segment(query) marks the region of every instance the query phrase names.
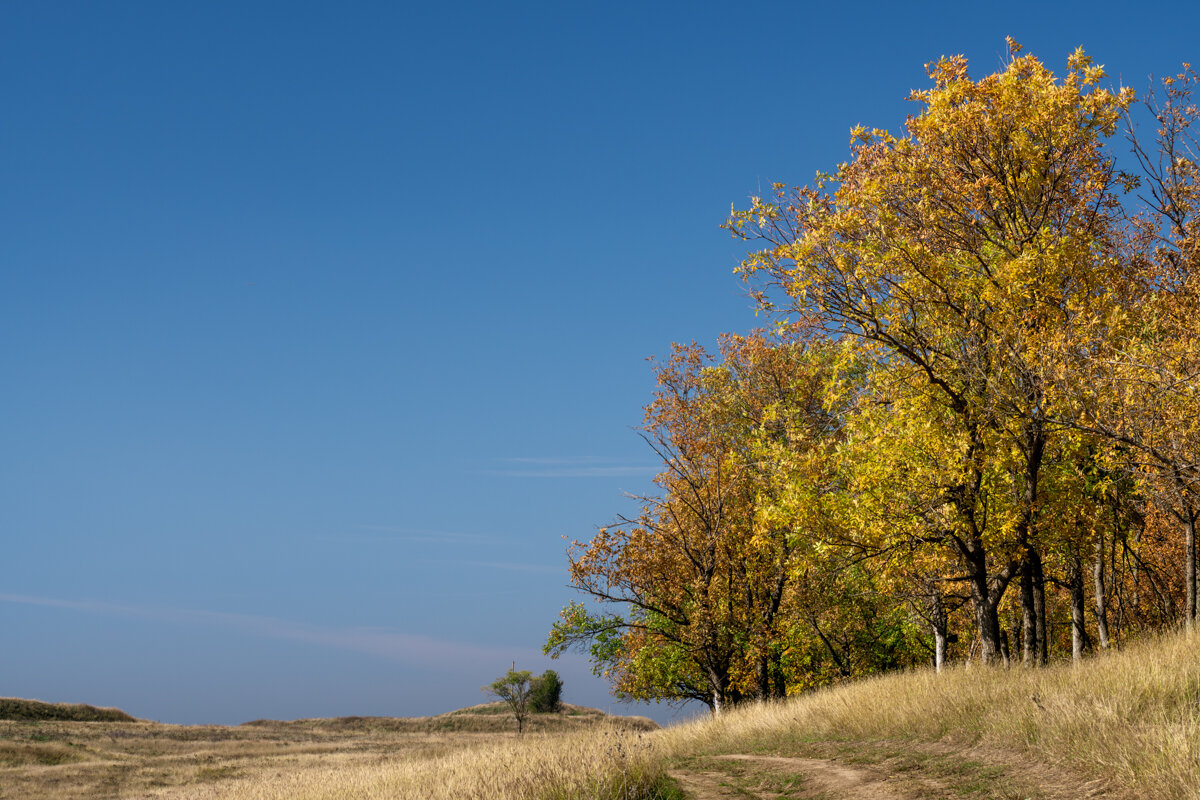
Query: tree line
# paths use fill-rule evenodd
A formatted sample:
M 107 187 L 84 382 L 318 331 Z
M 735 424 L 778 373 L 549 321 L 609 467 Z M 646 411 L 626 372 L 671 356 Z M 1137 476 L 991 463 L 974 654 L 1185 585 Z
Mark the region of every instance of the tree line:
M 1057 653 L 1074 659 L 1178 622 L 1194 628 L 1197 615 L 1196 523 L 1200 513 L 1200 314 L 1196 74 L 1188 64 L 1137 99 L 1132 89 L 1106 87 L 1104 70 L 1078 49 L 1059 78 L 1011 39 L 1004 69 L 974 81 L 962 56 L 943 58 L 928 68 L 933 87 L 911 94 L 918 107 L 901 134 L 855 128 L 849 160 L 803 188 L 781 185 L 732 214 L 724 227 L 752 248 L 738 270 L 772 328 L 721 338 L 715 354 L 696 344 L 678 345 L 656 369 L 657 390 L 646 409 L 641 434 L 662 463 L 654 494 L 639 498 L 636 510 L 568 549 L 572 584 L 597 604 L 571 603 L 553 626 L 545 650 L 584 649 L 618 694 L 636 699 L 699 700 L 717 711 L 746 699 L 778 697 L 880 670 L 930 663 L 939 670 L 951 659 L 1040 666 Z

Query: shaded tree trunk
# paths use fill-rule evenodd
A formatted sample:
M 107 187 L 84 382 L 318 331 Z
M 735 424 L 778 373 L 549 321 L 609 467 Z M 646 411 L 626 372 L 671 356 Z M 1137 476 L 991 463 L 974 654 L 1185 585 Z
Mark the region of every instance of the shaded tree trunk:
M 1023 666 L 1032 667 L 1038 662 L 1038 640 L 1037 609 L 1035 605 L 1035 599 L 1034 576 L 1032 555 L 1027 553 L 1022 565 L 1020 588 L 1022 620 L 1022 656 Z
M 998 611 L 998 601 L 1003 593 L 1003 587 L 997 592 L 992 591 L 991 583 L 986 560 L 986 552 L 980 543 L 976 542 L 971 546 L 960 546 L 960 553 L 966 561 L 969 569 L 969 579 L 970 597 L 974 613 L 976 630 L 980 644 L 980 655 L 982 663 L 989 664 L 1001 657 L 1001 641 Z
M 756 670 L 757 696 L 761 700 L 766 700 L 770 698 L 772 688 L 770 678 L 770 658 L 765 654 L 760 654 L 757 659 Z
M 777 648 L 773 647 L 771 652 L 760 655 L 756 663 L 756 682 L 757 696 L 759 700 L 781 699 L 786 697 L 786 676 L 784 675 Z
M 1085 626 L 1085 598 L 1082 560 L 1077 552 L 1071 558 L 1071 573 L 1069 582 L 1071 603 L 1072 631 L 1072 660 L 1074 664 L 1079 664 L 1082 660 L 1084 653 L 1088 646 L 1088 638 Z
M 1186 590 L 1186 627 L 1189 632 L 1194 631 L 1196 623 L 1197 599 L 1196 553 L 1195 532 L 1196 515 L 1189 510 L 1186 510 L 1184 524 L 1185 541 L 1184 568 L 1184 575 Z
M 999 621 L 996 606 L 991 601 L 986 583 L 981 588 L 978 581 L 972 580 L 971 597 L 975 615 L 976 630 L 979 636 L 981 661 L 985 664 L 993 663 L 1001 654 Z
M 1049 651 L 1048 647 L 1045 594 L 1045 578 L 1042 563 L 1040 556 L 1036 551 L 1031 549 L 1030 552 L 1034 598 L 1035 623 L 1037 646 L 1037 661 L 1042 665 L 1047 664 Z
M 1107 613 L 1107 594 L 1104 570 L 1104 536 L 1097 536 L 1096 551 L 1093 569 L 1096 614 L 1099 645 L 1103 651 L 1110 647 Z

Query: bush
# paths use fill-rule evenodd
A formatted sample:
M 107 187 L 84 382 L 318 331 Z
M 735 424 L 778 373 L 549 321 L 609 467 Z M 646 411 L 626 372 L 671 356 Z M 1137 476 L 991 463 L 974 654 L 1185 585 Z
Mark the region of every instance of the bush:
M 552 713 L 559 709 L 563 685 L 562 681 L 555 671 L 547 670 L 539 678 L 535 679 L 530 697 L 530 709 L 535 713 Z

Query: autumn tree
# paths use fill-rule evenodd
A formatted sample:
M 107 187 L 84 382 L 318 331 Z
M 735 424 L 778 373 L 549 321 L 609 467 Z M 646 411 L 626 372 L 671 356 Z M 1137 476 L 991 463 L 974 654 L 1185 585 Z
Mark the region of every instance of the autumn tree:
M 1199 115 L 1193 95 L 1199 78 L 1187 63 L 1181 73 L 1164 79 L 1159 92 L 1149 91 L 1144 107 L 1156 124 L 1153 141 L 1144 141 L 1129 116 L 1128 137 L 1140 169 L 1139 197 L 1142 205 L 1128 226 L 1130 262 L 1140 269 L 1128 288 L 1124 315 L 1094 333 L 1077 359 L 1078 372 L 1094 389 L 1082 415 L 1084 426 L 1123 447 L 1130 474 L 1138 480 L 1139 489 L 1158 509 L 1176 520 L 1183 545 L 1178 573 L 1185 597 L 1184 617 L 1190 630 L 1197 619 L 1197 522 L 1200 518 L 1200 354 L 1200 166 L 1200 142 L 1196 126 Z
M 646 411 L 644 438 L 664 462 L 664 471 L 655 479 L 663 495 L 643 498 L 641 512 L 600 530 L 587 545 L 576 542 L 569 553 L 572 584 L 600 602 L 619 604 L 626 613 L 607 616 L 601 624 L 568 606 L 546 645 L 552 655 L 589 642 L 605 628 L 621 634 L 618 648 L 610 654 L 610 669 L 617 668 L 616 686 L 632 697 L 658 691 L 667 697 L 699 697 L 716 710 L 738 699 L 730 678 L 738 648 L 731 610 L 731 558 L 746 524 L 746 509 L 740 505 L 737 468 L 729 457 L 733 443 L 722 435 L 704 384 L 710 359 L 699 347 L 676 346 L 670 358 L 657 371 L 659 390 Z M 634 668 L 648 653 L 658 665 L 663 655 L 682 663 L 658 677 L 664 683 L 652 688 L 639 683 L 648 671 Z
M 740 267 L 766 310 L 806 314 L 819 319 L 829 337 L 854 341 L 883 384 L 927 417 L 911 447 L 942 470 L 931 482 L 929 542 L 949 549 L 964 572 L 985 663 L 1003 656 L 998 609 L 1008 586 L 1044 547 L 1039 511 L 1043 498 L 1041 480 L 1059 398 L 1054 392 L 1053 342 L 1069 335 L 1075 319 L 1105 302 L 1105 274 L 1122 263 L 1113 256 L 1112 221 L 1119 207 L 1118 175 L 1103 146 L 1133 98 L 1130 91 L 1114 93 L 1098 85 L 1105 73 L 1080 51 L 1072 55 L 1062 81 L 1011 41 L 1011 58 L 1004 71 L 972 81 L 964 57 L 943 58 L 929 69 L 935 88 L 912 93 L 923 109 L 909 119 L 905 135 L 855 129 L 852 159 L 809 189 L 776 185 L 774 199 L 754 198 L 749 209 L 733 214 L 727 226 L 736 235 L 762 244 Z
M 1182 616 L 1194 627 L 1200 604 L 1196 528 L 1200 515 L 1200 249 L 1196 74 L 1187 66 L 1146 101 L 1158 125 L 1153 143 L 1127 129 L 1141 177 L 1118 171 L 1108 143 L 1135 99 L 1131 90 L 1104 88 L 1104 70 L 1078 49 L 1060 78 L 1010 40 L 1009 62 L 998 73 L 973 80 L 962 57 L 945 57 L 929 67 L 934 87 L 911 95 L 919 106 L 902 135 L 855 129 L 850 160 L 809 187 L 773 186 L 773 194 L 732 212 L 727 229 L 754 245 L 739 270 L 776 330 L 722 338 L 716 359 L 697 346 L 678 346 L 657 370 L 658 390 L 646 410 L 643 435 L 663 464 L 655 494 L 640 498 L 640 510 L 569 549 L 572 583 L 603 610 L 570 603 L 552 630 L 545 650 L 585 649 L 619 694 L 640 699 L 701 700 L 717 711 L 747 698 L 769 698 L 917 661 L 923 646 L 938 671 L 955 652 L 1043 665 L 1054 648 L 1069 649 L 1074 660 Z
M 794 641 L 808 630 L 796 620 L 813 620 L 796 605 L 805 595 L 802 585 L 823 571 L 812 564 L 820 543 L 828 537 L 824 498 L 835 492 L 837 479 L 831 468 L 841 417 L 826 392 L 838 371 L 836 347 L 789 333 L 777 342 L 760 335 L 724 337 L 719 365 L 696 346 L 678 346 L 658 371 L 659 390 L 646 412 L 645 438 L 665 466 L 657 481 L 662 494 L 644 498 L 641 513 L 603 529 L 588 543 L 575 543 L 570 553 L 573 585 L 596 600 L 628 609 L 622 614 L 592 615 L 576 604 L 567 607 L 546 644 L 551 653 L 584 646 L 627 696 L 660 699 L 700 699 L 717 711 L 746 697 L 782 697 L 797 680 L 788 667 Z M 826 636 L 832 658 L 846 661 Z M 810 635 L 824 634 L 818 623 Z

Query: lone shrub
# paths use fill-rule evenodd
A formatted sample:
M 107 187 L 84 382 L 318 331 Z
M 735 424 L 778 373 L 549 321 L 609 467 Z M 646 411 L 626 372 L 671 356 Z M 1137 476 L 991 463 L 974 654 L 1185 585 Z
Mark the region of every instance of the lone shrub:
M 534 680 L 530 700 L 530 710 L 536 713 L 550 713 L 555 712 L 559 709 L 563 684 L 562 680 L 554 670 L 546 670 L 541 676 Z

